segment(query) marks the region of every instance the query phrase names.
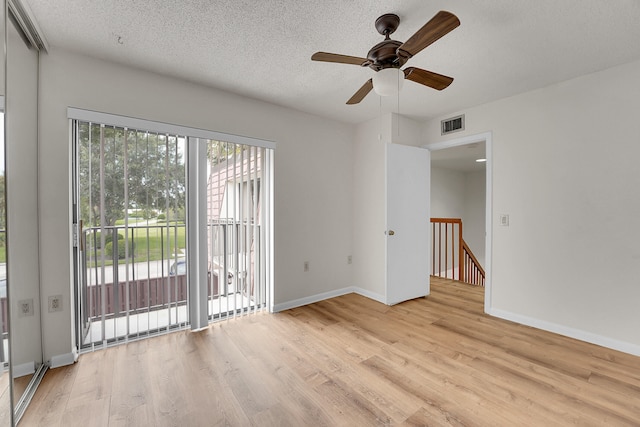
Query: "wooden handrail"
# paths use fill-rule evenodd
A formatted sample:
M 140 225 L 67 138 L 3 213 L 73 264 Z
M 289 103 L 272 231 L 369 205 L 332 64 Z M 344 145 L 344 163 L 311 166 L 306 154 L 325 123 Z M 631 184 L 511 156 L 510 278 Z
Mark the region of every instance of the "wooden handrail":
M 464 252 L 464 258 L 465 282 L 471 284 L 480 286 L 484 286 L 485 280 L 485 272 L 484 270 L 464 239 L 462 239 L 462 244 Z
M 485 274 L 477 259 L 472 252 L 462 237 L 463 233 L 462 220 L 459 218 L 431 218 L 432 230 L 432 251 L 431 270 L 433 275 L 460 281 L 480 286 L 484 286 L 484 278 Z
M 459 218 L 431 218 L 431 223 L 443 223 L 458 224 L 462 224 L 462 220 Z

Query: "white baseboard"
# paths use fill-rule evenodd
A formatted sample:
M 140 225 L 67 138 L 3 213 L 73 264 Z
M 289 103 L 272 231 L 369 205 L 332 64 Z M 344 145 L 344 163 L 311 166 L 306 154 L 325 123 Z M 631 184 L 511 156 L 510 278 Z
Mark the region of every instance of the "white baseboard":
M 353 287 L 348 287 L 310 296 L 274 305 L 273 312 L 278 312 L 293 308 L 302 306 L 310 304 L 321 301 L 327 299 L 332 298 L 354 292 Z
M 500 318 L 562 335 L 608 348 L 637 356 L 640 356 L 640 345 L 633 344 L 577 329 L 521 315 L 498 309 L 492 308 L 487 313 L 487 314 Z
M 12 366 L 13 377 L 17 378 L 35 373 L 35 361 L 25 363 L 21 364 Z
M 385 296 L 380 294 L 375 293 L 362 288 L 356 287 L 352 287 L 352 292 L 356 293 L 363 296 L 381 303 L 383 304 L 387 304 Z
M 272 312 L 277 312 L 314 303 L 328 299 L 344 295 L 351 293 L 355 293 L 384 304 L 386 304 L 386 300 L 384 296 L 358 287 L 346 287 L 340 289 L 310 296 L 274 305 Z
M 60 355 L 56 355 L 52 357 L 50 361 L 50 368 L 56 368 L 73 364 L 77 361 L 78 355 L 77 350 L 74 348 L 72 352 Z

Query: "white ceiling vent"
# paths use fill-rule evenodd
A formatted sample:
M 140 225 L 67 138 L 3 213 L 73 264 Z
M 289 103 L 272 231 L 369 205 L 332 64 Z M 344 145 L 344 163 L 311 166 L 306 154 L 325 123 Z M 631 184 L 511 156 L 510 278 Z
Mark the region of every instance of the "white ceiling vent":
M 445 135 L 454 132 L 460 131 L 465 129 L 465 118 L 464 114 L 452 118 L 446 119 L 441 121 L 441 135 Z

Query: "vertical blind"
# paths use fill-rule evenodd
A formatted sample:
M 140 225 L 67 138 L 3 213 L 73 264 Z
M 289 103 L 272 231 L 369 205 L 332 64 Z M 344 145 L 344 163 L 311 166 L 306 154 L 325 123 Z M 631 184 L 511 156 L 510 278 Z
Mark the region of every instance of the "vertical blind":
M 186 262 L 185 214 L 186 168 L 185 158 L 186 140 L 185 136 L 162 134 L 94 123 L 75 121 L 77 198 L 76 207 L 79 229 L 79 245 L 81 258 L 78 262 L 80 329 L 83 333 L 82 344 L 99 343 L 139 336 L 186 325 L 186 277 L 179 272 L 181 264 Z
M 268 150 L 264 148 L 211 140 L 207 141 L 208 172 L 207 198 L 208 210 L 208 265 L 215 273 L 210 276 L 211 294 L 234 296 L 224 299 L 212 300 L 209 311 L 210 316 L 217 318 L 226 313 L 241 314 L 257 310 L 266 305 L 265 251 L 262 244 L 265 240 L 263 205 L 261 198 L 265 181 L 265 159 Z
M 74 156 L 74 220 L 77 237 L 75 271 L 78 343 L 81 349 L 139 338 L 188 326 L 191 322 L 189 305 L 198 305 L 211 321 L 252 313 L 270 306 L 272 269 L 271 242 L 272 207 L 271 197 L 273 149 L 271 143 L 263 142 L 262 146 L 244 143 L 258 140 L 225 135 L 239 142 L 224 141 L 220 134 L 92 112 L 70 109 Z M 191 159 L 186 153 L 198 144 L 206 144 L 206 161 L 206 179 L 189 181 L 187 173 Z M 206 259 L 206 279 L 190 272 L 188 266 L 195 258 Z M 206 219 L 190 223 L 189 209 L 196 209 L 193 203 L 206 203 Z M 206 236 L 206 255 L 189 242 L 189 227 L 199 237 Z M 191 196 L 202 187 L 206 188 L 206 202 Z M 142 130 L 110 123 L 145 124 Z M 194 298 L 190 288 L 198 287 L 206 297 Z M 217 138 L 195 138 L 190 134 L 198 134 Z M 103 121 L 79 120 L 77 115 Z M 165 131 L 186 130 L 182 134 Z

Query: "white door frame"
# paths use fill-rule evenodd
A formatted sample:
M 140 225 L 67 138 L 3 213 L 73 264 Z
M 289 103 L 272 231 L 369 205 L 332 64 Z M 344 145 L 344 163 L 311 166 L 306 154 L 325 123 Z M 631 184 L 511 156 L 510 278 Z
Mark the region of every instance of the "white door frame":
M 485 288 L 484 309 L 485 313 L 490 313 L 492 305 L 491 301 L 492 267 L 492 226 L 493 222 L 492 191 L 492 131 L 461 137 L 422 146 L 432 152 L 433 151 L 477 143 L 485 141 L 486 173 L 485 226 L 486 231 L 485 236 Z

